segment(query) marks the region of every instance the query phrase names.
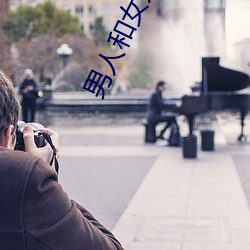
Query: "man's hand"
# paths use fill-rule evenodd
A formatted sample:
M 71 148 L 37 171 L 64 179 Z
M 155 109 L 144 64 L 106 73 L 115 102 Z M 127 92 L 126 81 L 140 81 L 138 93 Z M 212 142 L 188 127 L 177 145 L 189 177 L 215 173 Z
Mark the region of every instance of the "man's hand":
M 47 142 L 45 146 L 41 148 L 37 148 L 37 147 L 34 141 L 34 133 L 32 127 L 28 125 L 25 125 L 23 129 L 23 136 L 25 147 L 25 152 L 29 153 L 32 155 L 37 157 L 41 159 L 47 163 L 50 163 L 51 159 L 52 159 L 53 153 L 51 148 L 49 144 Z M 59 139 L 59 135 L 55 132 L 49 129 L 45 128 L 41 129 L 39 129 L 40 132 L 47 133 L 51 138 L 54 145 L 58 153 Z

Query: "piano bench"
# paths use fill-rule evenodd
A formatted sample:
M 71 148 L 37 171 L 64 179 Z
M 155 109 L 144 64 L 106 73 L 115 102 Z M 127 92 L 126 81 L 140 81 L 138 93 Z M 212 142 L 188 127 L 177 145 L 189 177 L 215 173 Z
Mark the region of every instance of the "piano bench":
M 145 129 L 145 134 L 144 139 L 145 143 L 155 143 L 156 141 L 156 124 L 154 123 L 148 123 L 147 119 L 146 121 L 145 119 L 142 124 L 144 125 Z

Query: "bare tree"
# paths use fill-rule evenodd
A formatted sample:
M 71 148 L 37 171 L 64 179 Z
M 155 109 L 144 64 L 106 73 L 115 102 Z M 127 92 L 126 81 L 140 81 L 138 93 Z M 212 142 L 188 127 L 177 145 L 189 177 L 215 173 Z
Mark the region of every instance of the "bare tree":
M 59 74 L 62 69 L 62 61 L 56 52 L 57 48 L 63 43 L 66 43 L 74 50 L 68 62 L 69 68 L 67 70 L 67 82 L 76 86 L 71 90 L 80 90 L 79 82 L 72 83 L 71 79 L 81 79 L 81 83 L 84 83 L 88 76 L 89 72 L 93 69 L 105 75 L 106 74 L 112 78 L 112 71 L 108 63 L 99 56 L 100 53 L 106 56 L 114 56 L 115 51 L 103 45 L 98 45 L 91 39 L 79 34 L 67 35 L 59 38 L 51 34 L 45 34 L 37 36 L 29 41 L 21 41 L 15 44 L 17 55 L 13 61 L 16 77 L 17 84 L 21 81 L 23 72 L 27 68 L 32 68 L 36 76 L 40 80 L 49 77 L 53 79 Z M 122 66 L 121 62 L 115 60 L 111 60 L 113 65 L 118 72 Z M 56 79 L 63 81 L 64 74 L 60 74 L 62 75 Z M 71 67 L 70 66 L 71 63 L 75 63 Z M 75 74 L 70 74 L 72 70 Z

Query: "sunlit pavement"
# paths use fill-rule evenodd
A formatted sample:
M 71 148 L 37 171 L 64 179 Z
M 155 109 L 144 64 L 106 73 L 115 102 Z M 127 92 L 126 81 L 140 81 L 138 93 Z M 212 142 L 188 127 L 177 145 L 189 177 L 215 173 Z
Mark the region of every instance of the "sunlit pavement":
M 214 123 L 213 128 L 215 132 L 215 152 L 200 151 L 200 138 L 198 132 L 199 144 L 197 159 L 183 159 L 181 148 L 143 144 L 144 130 L 142 124 L 115 124 L 77 127 L 73 126 L 53 125 L 51 126 L 61 134 L 60 163 L 60 170 L 59 181 L 70 196 L 88 209 L 105 225 L 111 229 L 126 249 L 137 250 L 143 249 L 196 250 L 244 250 L 250 248 L 250 220 L 249 205 L 241 183 L 242 182 L 247 193 L 250 185 L 250 174 L 248 175 L 247 165 L 250 159 L 250 143 L 238 143 L 236 140 L 239 130 L 238 122 L 219 119 L 219 123 Z M 246 134 L 250 136 L 250 131 L 247 125 Z M 183 133 L 187 133 L 184 127 Z

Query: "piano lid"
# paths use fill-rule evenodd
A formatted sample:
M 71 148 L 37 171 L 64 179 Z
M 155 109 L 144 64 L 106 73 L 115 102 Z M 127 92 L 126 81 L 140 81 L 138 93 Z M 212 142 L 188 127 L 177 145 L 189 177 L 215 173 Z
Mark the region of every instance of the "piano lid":
M 225 91 L 223 92 L 232 91 L 236 91 L 241 90 L 247 88 L 250 84 L 250 80 L 249 75 L 246 74 L 242 72 L 226 68 L 219 65 L 219 62 L 220 58 L 218 57 L 203 57 L 202 60 L 202 80 L 201 84 L 202 90 L 205 93 L 212 91 Z

